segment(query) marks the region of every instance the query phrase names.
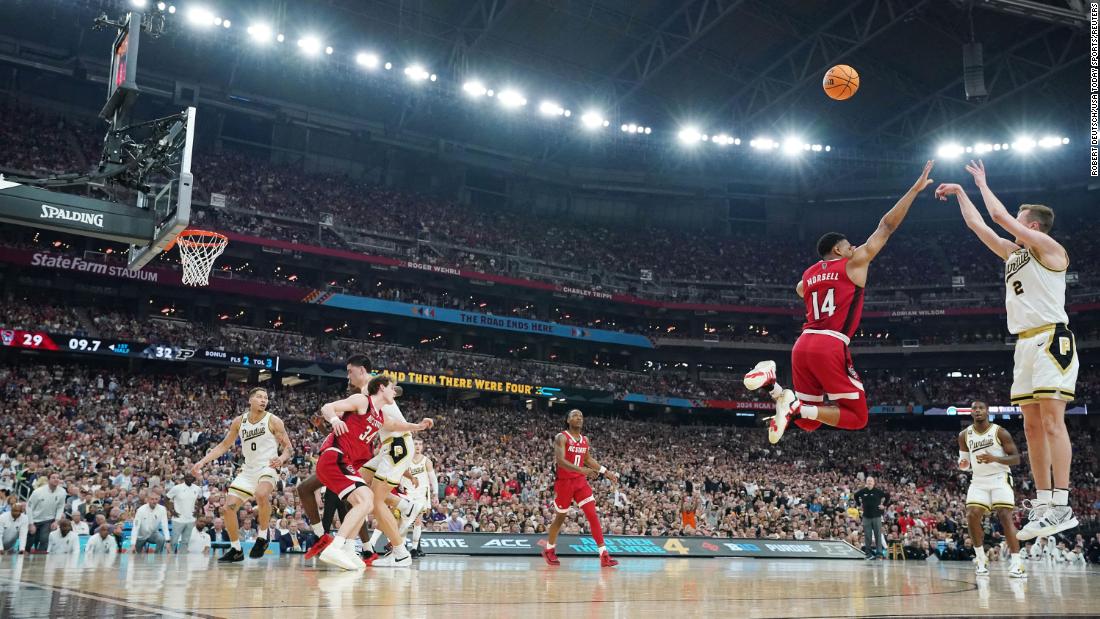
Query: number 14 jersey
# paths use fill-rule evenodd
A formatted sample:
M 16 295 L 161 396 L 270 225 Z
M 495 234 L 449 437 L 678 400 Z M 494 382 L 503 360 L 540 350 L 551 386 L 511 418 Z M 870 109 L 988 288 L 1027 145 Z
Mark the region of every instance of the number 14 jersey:
M 830 331 L 842 334 L 850 339 L 858 328 L 862 313 L 864 296 L 864 289 L 852 282 L 846 271 L 848 257 L 832 260 L 822 260 L 807 269 L 802 276 L 803 292 L 806 309 L 806 320 L 802 331 L 811 330 Z

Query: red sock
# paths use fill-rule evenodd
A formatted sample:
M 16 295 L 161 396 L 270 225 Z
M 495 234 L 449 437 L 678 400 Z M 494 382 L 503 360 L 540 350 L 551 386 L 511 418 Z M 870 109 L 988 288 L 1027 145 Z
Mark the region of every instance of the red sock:
M 597 515 L 596 506 L 594 501 L 590 501 L 581 507 L 582 510 L 590 526 L 591 533 L 598 547 L 603 547 L 605 544 L 602 529 Z

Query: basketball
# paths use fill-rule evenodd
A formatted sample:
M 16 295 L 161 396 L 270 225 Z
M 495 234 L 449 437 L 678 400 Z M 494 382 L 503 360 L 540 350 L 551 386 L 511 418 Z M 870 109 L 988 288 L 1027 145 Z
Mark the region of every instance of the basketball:
M 830 68 L 826 73 L 823 80 L 823 89 L 829 97 L 835 100 L 846 100 L 854 96 L 859 87 L 860 81 L 858 72 L 850 66 L 841 64 Z

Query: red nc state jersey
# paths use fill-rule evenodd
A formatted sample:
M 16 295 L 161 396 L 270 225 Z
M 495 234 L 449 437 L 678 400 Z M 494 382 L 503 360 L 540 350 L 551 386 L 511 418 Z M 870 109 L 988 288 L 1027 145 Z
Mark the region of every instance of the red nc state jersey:
M 821 261 L 807 269 L 802 276 L 803 296 L 806 307 L 806 321 L 802 329 L 829 330 L 841 333 L 851 338 L 857 329 L 862 315 L 864 293 L 864 289 L 851 281 L 846 272 L 848 257 L 834 260 Z
M 384 421 L 381 412 L 373 406 L 373 403 L 368 396 L 369 407 L 367 413 L 361 415 L 354 412 L 345 413 L 342 419 L 347 426 L 348 431 L 334 439 L 334 446 L 343 452 L 345 460 L 356 470 L 375 456 L 372 444 L 374 439 L 381 429 Z
M 565 454 L 565 460 L 569 463 L 579 467 L 584 465 L 589 447 L 588 438 L 582 435 L 579 439 L 575 439 L 569 432 L 563 432 L 559 435 L 564 435 L 566 439 Z M 558 479 L 566 479 L 585 478 L 583 474 L 558 466 L 557 471 L 557 475 Z

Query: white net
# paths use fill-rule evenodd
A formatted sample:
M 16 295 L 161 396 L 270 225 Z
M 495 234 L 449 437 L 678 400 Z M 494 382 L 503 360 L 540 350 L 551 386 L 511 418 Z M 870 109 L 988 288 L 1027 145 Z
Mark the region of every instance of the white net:
M 183 270 L 182 284 L 192 286 L 209 286 L 209 278 L 214 262 L 223 252 L 228 244 L 228 238 L 222 234 L 195 230 L 187 230 L 179 235 L 177 241 L 180 251 Z

